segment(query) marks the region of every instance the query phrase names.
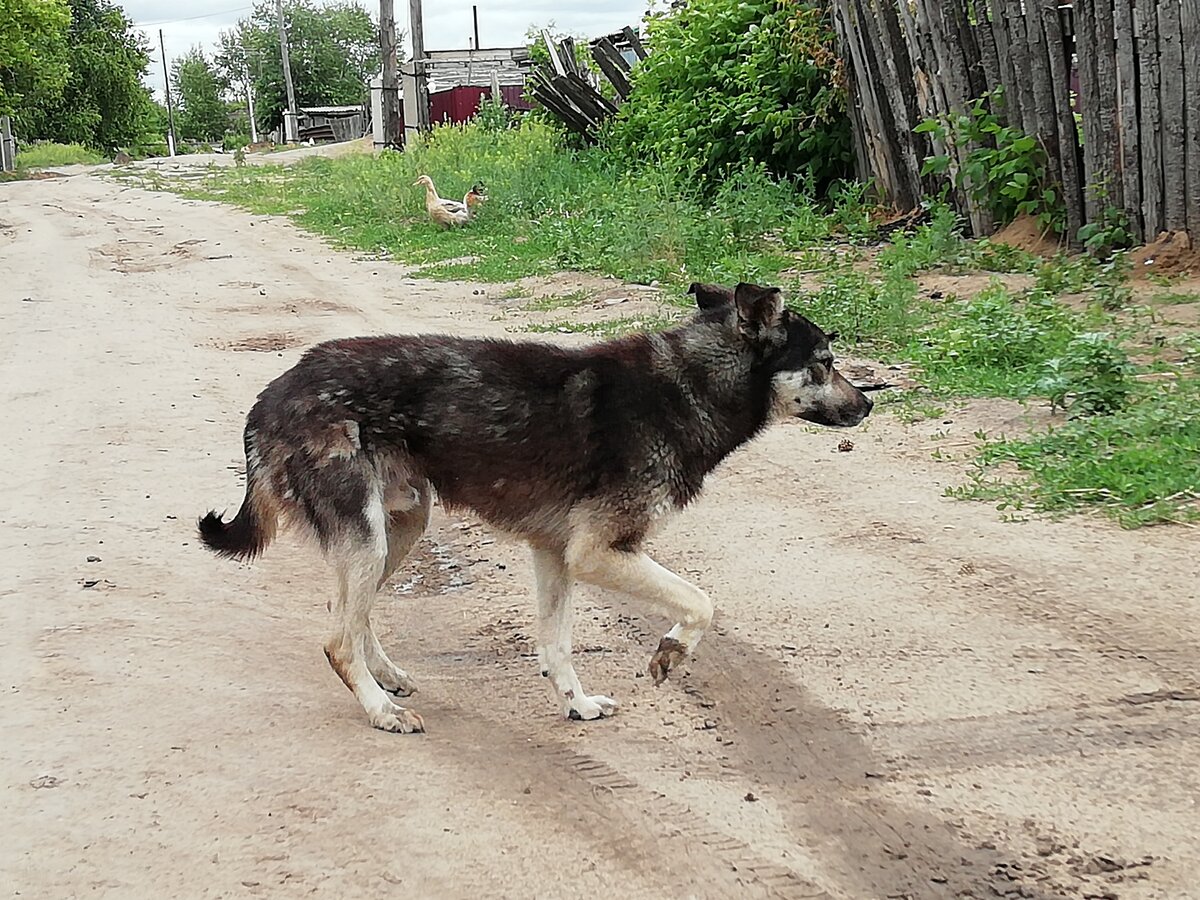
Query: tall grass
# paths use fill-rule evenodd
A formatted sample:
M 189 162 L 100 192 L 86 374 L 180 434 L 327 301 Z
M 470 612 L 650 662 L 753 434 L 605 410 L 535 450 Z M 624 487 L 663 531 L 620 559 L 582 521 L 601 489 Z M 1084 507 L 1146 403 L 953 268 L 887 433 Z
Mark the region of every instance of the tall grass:
M 60 167 L 79 164 L 90 165 L 106 162 L 106 158 L 95 151 L 78 144 L 62 144 L 46 142 L 32 144 L 20 150 L 16 156 L 16 164 L 18 168 L 26 169 Z
M 788 250 L 826 238 L 837 223 L 797 186 L 770 178 L 762 169 L 750 168 L 721 185 L 712 196 L 702 196 L 675 171 L 635 166 L 600 149 L 576 151 L 565 147 L 558 131 L 535 121 L 497 133 L 473 126 L 442 126 L 402 153 L 310 160 L 295 166 L 219 170 L 191 193 L 232 202 L 260 212 L 292 213 L 300 224 L 355 249 L 387 253 L 399 260 L 426 266 L 425 276 L 500 281 L 567 268 L 601 273 L 637 282 L 771 280 L 794 261 Z M 478 181 L 484 183 L 489 199 L 470 226 L 447 232 L 427 219 L 423 192 L 411 183 L 421 174 L 431 175 L 443 197 L 459 198 Z

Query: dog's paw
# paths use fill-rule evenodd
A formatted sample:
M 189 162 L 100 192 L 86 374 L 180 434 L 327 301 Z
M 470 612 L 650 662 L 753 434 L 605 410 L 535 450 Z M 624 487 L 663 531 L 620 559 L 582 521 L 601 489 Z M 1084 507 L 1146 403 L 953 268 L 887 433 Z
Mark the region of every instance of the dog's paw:
M 425 733 L 422 717 L 413 711 L 390 703 L 389 707 L 379 712 L 370 714 L 369 719 L 371 725 L 376 728 L 393 733 Z
M 371 673 L 382 689 L 398 697 L 408 697 L 417 691 L 417 684 L 403 671 L 393 666 L 388 669 Z
M 614 700 L 601 694 L 570 701 L 572 702 L 566 711 L 566 717 L 573 720 L 592 720 L 612 716 L 620 705 Z
M 668 676 L 671 669 L 679 665 L 688 654 L 686 647 L 681 642 L 674 638 L 667 636 L 661 639 L 660 643 L 649 664 L 649 672 L 656 686 L 661 684 Z

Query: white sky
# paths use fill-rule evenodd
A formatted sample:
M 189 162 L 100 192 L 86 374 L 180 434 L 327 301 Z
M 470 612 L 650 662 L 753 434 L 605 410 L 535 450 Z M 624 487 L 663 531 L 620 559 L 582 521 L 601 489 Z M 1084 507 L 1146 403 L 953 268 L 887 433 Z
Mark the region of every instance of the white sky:
M 524 33 L 531 24 L 544 25 L 553 21 L 559 30 L 590 37 L 615 31 L 627 25 L 637 25 L 648 6 L 646 0 L 474 0 L 479 9 L 480 36 L 483 47 L 517 46 L 524 43 Z M 161 27 L 168 62 L 197 44 L 210 52 L 220 33 L 251 13 L 253 3 L 239 0 L 123 0 L 125 12 L 148 37 L 154 50 L 147 80 L 162 101 L 163 79 L 158 33 Z M 428 49 L 465 49 L 472 34 L 471 0 L 427 0 L 423 6 L 425 43 Z M 408 4 L 405 0 L 394 0 L 398 27 L 408 33 Z M 377 19 L 379 6 L 370 0 L 359 1 Z M 405 52 L 411 56 L 411 45 L 405 38 Z

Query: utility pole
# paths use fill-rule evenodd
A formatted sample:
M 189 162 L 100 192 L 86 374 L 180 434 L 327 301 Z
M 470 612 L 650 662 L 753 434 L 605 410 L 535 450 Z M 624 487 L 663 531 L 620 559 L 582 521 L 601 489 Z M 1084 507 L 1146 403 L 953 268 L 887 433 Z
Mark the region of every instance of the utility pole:
M 251 141 L 252 144 L 258 144 L 258 137 L 254 105 L 253 90 L 253 85 L 248 66 L 244 66 L 244 78 L 246 89 L 246 93 Z
M 380 0 L 380 32 L 382 63 L 382 98 L 383 139 L 384 145 L 399 149 L 404 143 L 401 128 L 398 63 L 394 8 L 394 0 Z
M 296 140 L 297 118 L 297 110 L 289 58 L 287 36 L 284 21 L 283 0 L 276 0 L 277 23 L 281 49 L 281 58 L 288 104 L 288 111 L 284 117 L 284 130 L 285 142 L 292 142 Z
M 176 153 L 175 137 L 173 117 L 173 110 L 170 87 L 170 81 L 162 29 L 159 29 L 160 47 L 164 70 L 164 80 L 166 103 L 168 111 L 169 128 L 168 133 L 168 151 L 169 157 L 174 157 Z
M 478 51 L 481 47 L 479 33 L 478 10 L 478 5 L 472 5 L 474 39 L 474 49 Z
M 421 133 L 428 132 L 430 128 L 429 115 L 429 101 L 423 28 L 422 0 L 409 0 L 411 34 L 413 49 L 413 65 L 415 74 L 417 119 L 416 126 Z
M 246 95 L 248 111 L 251 144 L 258 144 L 258 137 L 253 94 L 254 88 L 249 65 L 249 57 L 245 41 L 245 34 L 239 25 L 238 34 Z

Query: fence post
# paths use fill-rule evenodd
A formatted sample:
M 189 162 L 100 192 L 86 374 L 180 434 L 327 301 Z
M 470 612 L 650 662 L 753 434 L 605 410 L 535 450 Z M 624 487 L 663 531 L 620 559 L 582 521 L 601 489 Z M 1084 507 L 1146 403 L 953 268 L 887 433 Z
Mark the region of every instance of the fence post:
M 7 116 L 0 116 L 0 171 L 13 171 L 15 167 L 15 142 L 13 138 L 11 127 L 11 118 Z

